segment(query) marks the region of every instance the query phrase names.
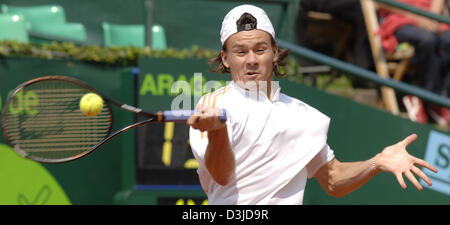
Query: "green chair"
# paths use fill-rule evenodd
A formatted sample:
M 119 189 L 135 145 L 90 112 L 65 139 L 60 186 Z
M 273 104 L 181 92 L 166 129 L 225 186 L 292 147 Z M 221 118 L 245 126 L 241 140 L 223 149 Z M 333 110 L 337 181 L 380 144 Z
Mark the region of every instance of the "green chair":
M 27 34 L 26 23 L 24 18 L 22 15 L 14 14 L 0 14 L 0 41 L 3 40 L 12 40 L 20 42 L 27 43 L 29 42 L 28 33 Z
M 167 49 L 167 45 L 165 31 L 163 27 L 160 25 L 156 24 L 152 26 L 152 49 L 159 50 L 163 50 Z
M 145 25 L 124 25 L 114 24 L 103 22 L 102 25 L 104 36 L 104 44 L 106 47 L 117 46 L 126 46 L 145 47 Z
M 33 29 L 33 26 L 39 24 L 62 24 L 66 23 L 66 19 L 64 10 L 61 6 L 55 5 L 30 6 L 24 7 L 14 6 L 3 4 L 2 3 L 1 8 L 3 13 L 9 13 L 20 14 L 24 16 L 27 21 L 27 29 Z
M 146 35 L 145 30 L 145 26 L 140 24 L 134 25 L 124 25 L 114 24 L 103 22 L 102 25 L 104 33 L 104 44 L 106 47 L 115 46 L 126 46 L 145 47 L 145 39 Z M 160 25 L 152 25 L 152 49 L 159 50 L 163 50 L 167 48 L 167 46 L 164 28 Z
M 33 33 L 46 35 L 50 37 L 49 40 L 54 39 L 56 40 L 61 39 L 65 41 L 70 41 L 85 42 L 87 38 L 86 30 L 83 24 L 77 23 L 68 23 L 64 24 L 44 24 L 34 25 L 32 31 Z
M 56 5 L 45 5 L 21 7 L 2 4 L 1 7 L 2 11 L 6 13 L 14 13 L 22 15 L 27 22 L 27 26 L 32 42 L 39 44 L 55 40 L 60 41 L 69 41 L 86 42 L 86 30 L 83 24 L 77 23 L 66 23 L 65 12 L 62 6 Z

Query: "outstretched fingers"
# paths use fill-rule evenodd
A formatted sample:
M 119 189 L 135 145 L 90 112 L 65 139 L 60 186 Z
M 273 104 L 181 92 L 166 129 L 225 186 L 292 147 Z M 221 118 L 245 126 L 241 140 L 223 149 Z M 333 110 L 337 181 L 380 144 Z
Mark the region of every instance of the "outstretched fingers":
M 414 142 L 418 138 L 417 134 L 412 134 L 410 135 L 403 140 L 401 142 L 405 148 L 410 144 Z
M 395 175 L 398 181 L 398 182 L 403 189 L 404 189 L 408 188 L 404 180 L 403 175 L 404 174 L 407 179 L 420 191 L 424 190 L 422 186 L 419 182 L 414 175 L 415 174 L 423 180 L 424 180 L 424 182 L 430 186 L 432 185 L 432 181 L 429 178 L 423 171 L 418 168 L 414 166 L 412 166 L 410 170 L 405 171 L 401 173 L 396 173 Z M 432 171 L 434 167 L 430 165 Z
M 413 156 L 414 164 L 416 164 L 420 166 L 428 169 L 434 172 L 435 173 L 439 172 L 438 171 L 438 169 L 433 166 L 429 163 L 424 160 L 414 157 Z
M 411 170 L 414 173 L 418 176 L 423 180 L 430 186 L 432 185 L 432 182 L 431 181 L 426 174 L 416 167 L 412 167 Z
M 397 179 L 397 180 L 402 188 L 405 189 L 407 188 L 407 186 L 403 178 L 402 173 L 399 173 L 395 174 L 395 175 Z
M 412 171 L 407 171 L 406 170 L 405 175 L 411 183 L 413 183 L 414 186 L 420 191 L 424 190 L 423 189 L 423 188 L 411 172 Z
M 415 141 L 419 137 L 415 134 L 412 134 L 407 137 L 401 141 L 396 144 L 385 149 L 382 153 L 386 158 L 384 161 L 388 164 L 386 172 L 387 171 L 391 172 L 395 175 L 398 182 L 403 189 L 407 188 L 403 175 L 420 191 L 424 190 L 422 186 L 419 182 L 415 175 L 424 180 L 430 187 L 432 184 L 431 180 L 428 177 L 423 171 L 415 166 L 416 165 L 420 166 L 436 173 L 439 171 L 429 163 L 424 160 L 415 157 L 411 155 L 406 151 L 406 147 Z
M 424 190 L 423 189 L 419 182 L 417 180 L 414 176 L 410 171 L 406 171 L 405 174 L 405 175 L 412 184 L 420 191 Z M 403 175 L 402 173 L 398 173 L 394 175 L 396 176 L 398 182 L 403 189 L 406 189 L 407 187 L 407 186 L 402 175 Z

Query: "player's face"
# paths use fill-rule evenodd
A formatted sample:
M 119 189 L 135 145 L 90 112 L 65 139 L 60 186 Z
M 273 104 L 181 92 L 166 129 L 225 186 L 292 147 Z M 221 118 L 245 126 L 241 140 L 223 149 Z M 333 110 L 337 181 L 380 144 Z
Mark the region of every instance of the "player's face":
M 278 54 L 278 49 L 276 45 L 272 46 L 271 36 L 267 32 L 260 30 L 253 30 L 249 31 L 242 31 L 234 34 L 227 39 L 226 43 L 226 51 L 221 51 L 222 60 L 225 66 L 229 68 L 234 82 L 242 81 L 244 84 L 250 81 L 254 81 L 258 82 L 263 81 L 273 81 L 273 63 L 277 60 Z

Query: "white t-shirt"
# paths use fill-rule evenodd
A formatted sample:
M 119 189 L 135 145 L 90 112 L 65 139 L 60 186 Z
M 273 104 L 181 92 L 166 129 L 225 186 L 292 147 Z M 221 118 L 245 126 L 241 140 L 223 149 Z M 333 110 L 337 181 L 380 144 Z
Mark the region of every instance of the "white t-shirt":
M 296 99 L 280 93 L 280 87 L 275 83 L 272 88 L 273 97 L 271 102 L 263 92 L 252 92 L 239 87 L 236 83 L 232 82 L 226 86 L 212 93 L 206 94 L 200 99 L 199 104 L 222 108 L 227 111 L 227 127 L 230 144 L 235 157 L 236 167 L 234 176 L 231 182 L 224 186 L 215 182 L 205 166 L 204 157 L 208 142 L 207 133 L 191 128 L 190 133 L 190 143 L 195 157 L 199 164 L 198 172 L 201 185 L 208 197 L 208 203 L 225 205 L 234 204 L 246 205 L 251 204 L 283 204 L 287 205 L 303 203 L 303 195 L 307 178 L 312 178 L 317 169 L 334 158 L 334 154 L 326 142 L 329 123 L 330 119 L 315 109 Z

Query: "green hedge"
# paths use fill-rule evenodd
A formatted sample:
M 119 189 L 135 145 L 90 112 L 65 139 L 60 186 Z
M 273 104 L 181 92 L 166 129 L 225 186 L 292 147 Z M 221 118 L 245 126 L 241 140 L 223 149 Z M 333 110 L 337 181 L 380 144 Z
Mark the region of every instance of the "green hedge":
M 169 48 L 165 50 L 153 50 L 148 47 L 141 48 L 135 47 L 111 47 L 107 48 L 93 45 L 79 46 L 69 42 L 57 42 L 45 43 L 40 45 L 36 45 L 32 43 L 21 43 L 13 41 L 0 41 L 0 56 L 4 57 L 13 56 L 28 56 L 45 59 L 66 58 L 95 63 L 122 66 L 136 66 L 138 58 L 142 56 L 154 58 L 177 58 L 182 59 L 189 58 L 208 59 L 212 58 L 218 54 L 217 51 L 202 49 L 198 46 L 193 46 L 187 49 L 179 49 Z M 286 67 L 285 68 L 290 76 L 297 73 L 299 66 L 295 60 L 288 58 Z
M 198 46 L 194 46 L 189 49 L 178 50 L 173 48 L 168 48 L 167 50 L 159 51 L 153 50 L 147 47 L 146 48 L 128 47 L 111 47 L 107 48 L 99 46 L 90 45 L 82 46 L 78 46 L 73 43 L 67 42 L 54 42 L 37 45 L 30 43 L 21 43 L 13 41 L 0 41 L 0 56 L 28 56 L 45 59 L 66 58 L 78 60 L 93 63 L 121 66 L 136 66 L 138 58 L 142 56 L 157 58 L 169 57 L 174 58 L 211 58 L 218 53 L 214 52 L 216 51 L 200 49 Z
M 189 58 L 206 59 L 210 59 L 217 55 L 217 51 L 202 49 L 198 46 L 192 46 L 191 48 L 181 49 L 169 48 L 165 50 L 153 50 L 148 47 L 141 48 L 139 47 L 104 47 L 92 45 L 84 45 L 80 46 L 70 42 L 54 42 L 37 45 L 32 43 L 23 43 L 12 41 L 0 41 L 0 57 L 21 56 L 26 56 L 50 60 L 53 59 L 72 59 L 95 64 L 117 66 L 137 66 L 138 60 L 140 56 L 155 58 L 172 58 L 185 59 Z M 299 72 L 300 66 L 294 58 L 288 57 L 285 61 L 286 65 L 280 70 L 285 70 L 288 79 L 311 86 L 311 83 L 307 80 L 303 79 L 303 75 Z M 343 76 L 331 82 L 339 89 L 345 90 L 340 92 L 346 92 L 346 90 L 351 89 L 351 81 L 349 82 L 347 77 Z M 324 80 L 318 83 L 324 83 L 329 79 L 329 75 L 326 74 L 322 75 L 316 75 L 319 81 Z M 342 94 L 345 96 L 349 94 Z

